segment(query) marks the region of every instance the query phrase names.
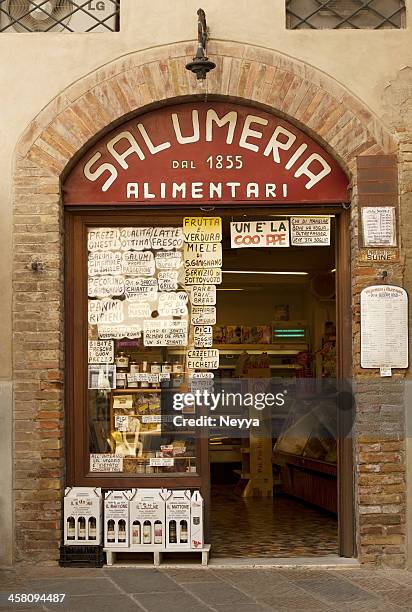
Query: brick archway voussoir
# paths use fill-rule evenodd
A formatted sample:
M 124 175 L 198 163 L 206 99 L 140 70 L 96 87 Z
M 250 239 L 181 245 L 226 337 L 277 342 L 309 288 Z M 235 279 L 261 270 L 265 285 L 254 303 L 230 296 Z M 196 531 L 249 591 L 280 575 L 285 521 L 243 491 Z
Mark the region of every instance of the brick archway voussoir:
M 251 104 L 261 104 L 298 125 L 319 141 L 346 167 L 350 167 L 355 157 L 362 154 L 378 154 L 395 152 L 397 144 L 391 135 L 365 106 L 338 83 L 314 68 L 270 50 L 257 48 L 246 45 L 213 41 L 209 47 L 209 52 L 218 65 L 208 78 L 208 95 L 226 96 Z M 100 132 L 123 117 L 155 103 L 161 103 L 199 94 L 194 77 L 184 68 L 193 53 L 193 45 L 185 43 L 139 52 L 122 57 L 76 82 L 44 109 L 25 132 L 18 146 L 18 158 L 27 157 L 30 161 L 54 174 L 60 175 L 70 160 Z

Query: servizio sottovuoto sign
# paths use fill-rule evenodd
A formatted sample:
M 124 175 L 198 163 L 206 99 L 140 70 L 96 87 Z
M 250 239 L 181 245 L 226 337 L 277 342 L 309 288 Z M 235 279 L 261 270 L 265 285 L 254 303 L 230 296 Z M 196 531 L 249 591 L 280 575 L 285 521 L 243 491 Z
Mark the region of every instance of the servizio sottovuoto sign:
M 330 204 L 348 201 L 347 189 L 348 179 L 336 162 L 322 147 L 303 132 L 286 121 L 266 112 L 247 106 L 217 102 L 206 103 L 202 102 L 170 106 L 137 116 L 109 132 L 88 150 L 68 175 L 63 188 L 65 205 L 94 204 L 148 204 L 221 203 L 245 204 L 320 203 Z

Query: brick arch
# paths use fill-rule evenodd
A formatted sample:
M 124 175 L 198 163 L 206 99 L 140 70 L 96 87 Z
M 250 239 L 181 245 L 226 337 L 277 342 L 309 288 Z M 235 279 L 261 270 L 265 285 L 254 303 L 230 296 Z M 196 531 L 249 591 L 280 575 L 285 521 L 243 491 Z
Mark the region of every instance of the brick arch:
M 261 106 L 286 118 L 314 137 L 348 169 L 356 156 L 363 154 L 379 154 L 392 152 L 397 148 L 394 139 L 369 109 L 337 82 L 314 68 L 273 51 L 240 44 L 210 42 L 208 51 L 218 66 L 207 78 L 209 95 Z M 56 175 L 60 176 L 71 159 L 101 132 L 124 117 L 156 104 L 174 102 L 199 94 L 194 77 L 184 67 L 193 54 L 193 45 L 183 43 L 126 55 L 81 79 L 68 88 L 40 113 L 22 136 L 17 149 L 17 157 L 26 159 Z
M 16 433 L 14 474 L 16 530 L 16 560 L 49 561 L 58 559 L 60 502 L 64 484 L 63 453 L 64 420 L 63 389 L 64 372 L 63 325 L 63 243 L 61 194 L 60 179 L 75 158 L 100 134 L 128 115 L 172 101 L 186 100 L 198 94 L 194 77 L 185 70 L 185 64 L 193 55 L 194 43 L 182 43 L 130 54 L 104 66 L 70 86 L 50 103 L 26 129 L 16 148 L 13 189 L 14 220 L 13 315 L 13 360 Z M 396 142 L 372 113 L 337 82 L 315 69 L 273 51 L 235 43 L 211 42 L 208 51 L 218 67 L 208 77 L 209 95 L 260 106 L 286 118 L 306 131 L 332 153 L 347 171 L 354 172 L 354 162 L 357 155 L 391 153 L 396 149 Z M 19 443 L 18 433 L 30 431 L 31 443 L 29 451 Z M 34 273 L 29 263 L 35 259 L 41 260 L 45 270 Z M 31 511 L 29 524 L 25 519 L 28 503 Z M 29 527 L 37 522 L 45 528 Z M 356 210 L 353 224 L 356 231 Z

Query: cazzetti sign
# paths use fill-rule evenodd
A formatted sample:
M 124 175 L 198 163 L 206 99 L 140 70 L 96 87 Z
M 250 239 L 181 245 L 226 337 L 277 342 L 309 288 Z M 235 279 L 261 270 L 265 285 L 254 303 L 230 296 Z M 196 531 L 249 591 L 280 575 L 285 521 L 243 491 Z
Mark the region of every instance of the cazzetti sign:
M 322 147 L 293 125 L 266 112 L 235 104 L 202 102 L 177 105 L 140 115 L 108 133 L 83 156 L 67 177 L 64 187 L 64 204 L 134 204 L 231 203 L 332 203 L 348 201 L 347 191 L 348 179 L 337 163 Z

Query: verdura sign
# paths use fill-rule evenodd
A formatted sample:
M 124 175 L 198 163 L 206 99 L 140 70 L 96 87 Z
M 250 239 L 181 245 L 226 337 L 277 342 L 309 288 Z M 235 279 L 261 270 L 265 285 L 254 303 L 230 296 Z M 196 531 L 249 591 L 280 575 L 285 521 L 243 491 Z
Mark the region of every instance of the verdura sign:
M 133 204 L 137 203 L 158 204 L 178 204 L 194 202 L 213 203 L 279 203 L 290 202 L 313 203 L 347 202 L 347 177 L 333 158 L 318 144 L 295 126 L 266 112 L 245 106 L 217 102 L 213 103 L 189 103 L 168 107 L 136 117 L 108 133 L 83 156 L 67 177 L 64 187 L 64 204 Z

